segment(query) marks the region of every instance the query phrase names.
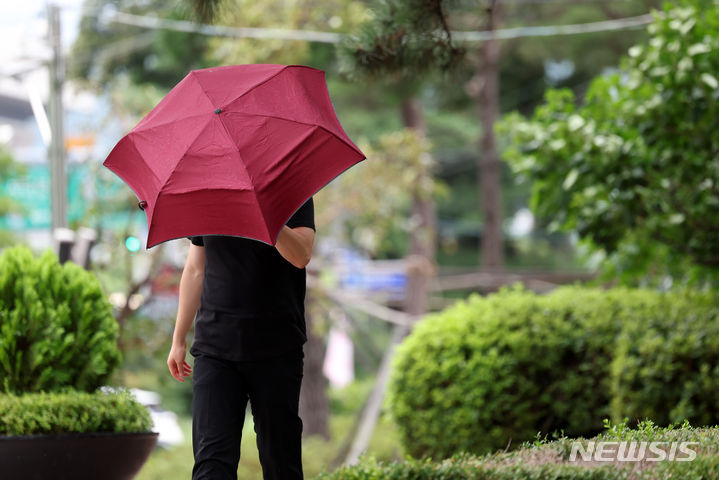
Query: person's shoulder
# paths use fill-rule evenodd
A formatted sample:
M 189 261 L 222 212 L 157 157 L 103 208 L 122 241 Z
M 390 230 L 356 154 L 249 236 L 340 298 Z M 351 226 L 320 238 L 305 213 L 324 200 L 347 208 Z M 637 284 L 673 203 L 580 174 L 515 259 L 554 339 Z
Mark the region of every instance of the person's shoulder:
M 191 242 L 193 245 L 200 246 L 204 246 L 204 240 L 202 236 L 189 236 L 191 237 L 187 237 Z
M 316 230 L 314 220 L 314 206 L 313 197 L 311 197 L 305 201 L 303 205 L 298 208 L 286 223 L 287 227 L 294 228 L 304 226 Z

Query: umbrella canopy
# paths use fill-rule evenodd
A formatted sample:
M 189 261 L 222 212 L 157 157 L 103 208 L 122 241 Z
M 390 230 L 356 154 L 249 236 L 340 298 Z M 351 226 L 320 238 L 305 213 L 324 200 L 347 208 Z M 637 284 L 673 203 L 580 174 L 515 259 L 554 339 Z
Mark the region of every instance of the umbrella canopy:
M 274 245 L 284 224 L 303 203 L 343 171 L 366 157 L 348 137 L 335 115 L 322 70 L 299 65 L 252 64 L 221 67 L 192 71 L 114 147 L 103 164 L 125 181 L 135 193 L 147 216 L 148 226 L 147 248 L 172 239 L 197 235 L 230 235 L 252 238 Z

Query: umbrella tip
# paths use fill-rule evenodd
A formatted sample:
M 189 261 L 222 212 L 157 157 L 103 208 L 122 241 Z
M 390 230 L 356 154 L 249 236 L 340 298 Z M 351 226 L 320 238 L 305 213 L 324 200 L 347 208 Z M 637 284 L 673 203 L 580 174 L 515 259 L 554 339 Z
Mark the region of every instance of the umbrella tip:
M 147 206 L 147 202 L 144 200 L 143 200 L 138 203 L 138 207 L 142 210 L 146 210 L 145 209 Z
M 215 114 L 220 114 L 222 111 L 222 109 L 220 108 L 216 108 L 214 111 Z

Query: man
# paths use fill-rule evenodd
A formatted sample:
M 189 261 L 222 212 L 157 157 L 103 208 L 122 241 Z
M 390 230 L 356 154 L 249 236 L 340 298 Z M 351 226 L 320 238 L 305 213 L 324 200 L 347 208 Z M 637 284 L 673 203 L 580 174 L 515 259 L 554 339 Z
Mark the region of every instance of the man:
M 306 273 L 305 268 L 311 257 L 315 234 L 313 198 L 311 198 L 286 222 L 274 247 L 254 239 L 226 236 L 189 237 L 192 243 L 181 279 L 178 310 L 172 346 L 167 363 L 172 375 L 179 381 L 193 373 L 193 449 L 195 461 L 192 474 L 192 480 L 235 480 L 240 454 L 240 442 L 248 399 L 252 410 L 259 454 L 265 480 L 303 479 L 301 452 L 302 422 L 298 414 L 300 389 L 304 362 L 303 344 L 307 341 L 304 311 Z M 186 361 L 186 336 L 195 317 L 195 335 L 190 351 L 194 358 L 194 371 Z

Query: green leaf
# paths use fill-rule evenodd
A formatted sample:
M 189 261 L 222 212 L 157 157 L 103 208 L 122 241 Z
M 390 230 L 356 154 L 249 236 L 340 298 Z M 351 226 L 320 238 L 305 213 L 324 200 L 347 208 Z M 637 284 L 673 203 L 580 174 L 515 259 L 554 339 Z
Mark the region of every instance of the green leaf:
M 583 127 L 585 123 L 584 119 L 581 116 L 574 114 L 569 117 L 568 122 L 568 126 L 569 130 L 573 132 L 578 130 Z
M 568 174 L 565 179 L 562 185 L 563 189 L 568 190 L 573 186 L 576 181 L 578 177 L 579 173 L 577 169 L 572 169 Z
M 701 78 L 703 82 L 713 89 L 717 89 L 719 86 L 719 81 L 714 76 L 710 74 L 705 72 L 706 73 L 702 73 Z
M 685 219 L 684 215 L 680 213 L 676 213 L 669 216 L 669 222 L 672 224 L 678 224 L 683 223 Z
M 707 53 L 711 51 L 711 46 L 705 43 L 698 43 L 690 46 L 687 50 L 688 55 L 693 56 L 700 54 Z

